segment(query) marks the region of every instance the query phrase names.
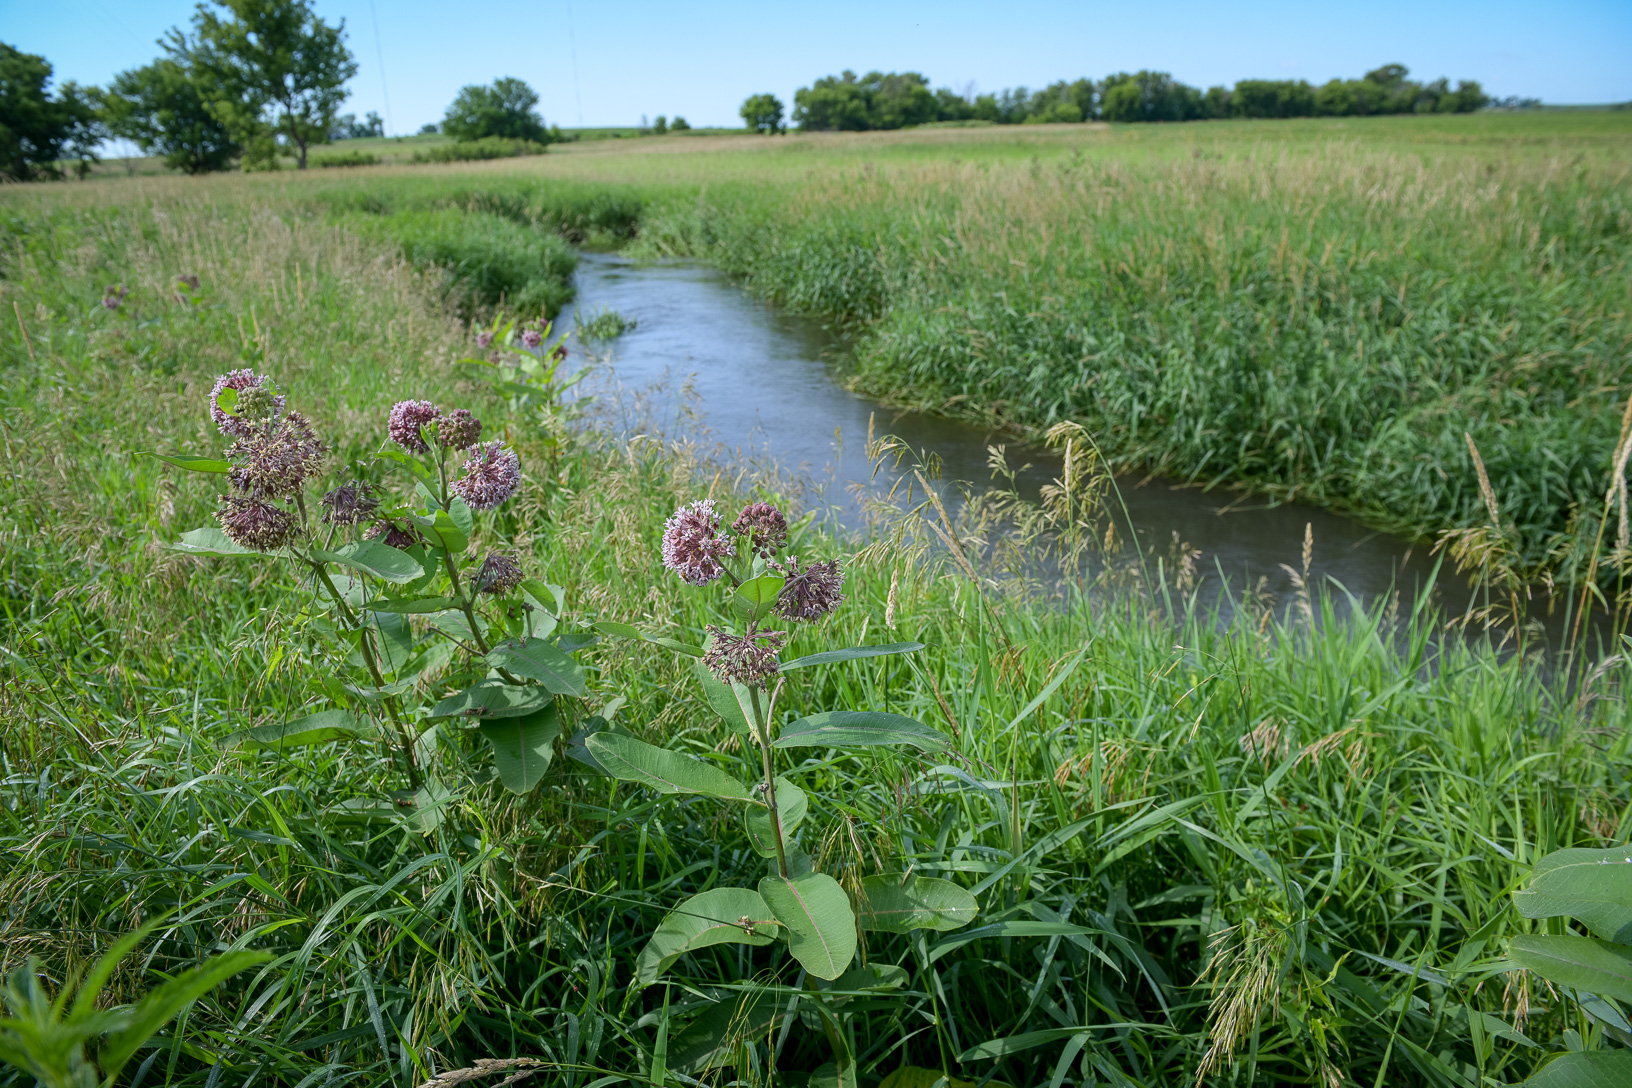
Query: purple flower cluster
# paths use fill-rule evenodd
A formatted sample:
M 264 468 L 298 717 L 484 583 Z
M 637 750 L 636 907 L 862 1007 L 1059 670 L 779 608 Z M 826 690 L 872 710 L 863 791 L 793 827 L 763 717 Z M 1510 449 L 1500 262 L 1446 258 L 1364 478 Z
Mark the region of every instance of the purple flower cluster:
M 377 522 L 366 534 L 368 539 L 377 540 L 386 545 L 402 551 L 422 543 L 423 538 L 416 528 L 411 525 L 387 519 Z
M 326 452 L 325 446 L 317 437 L 310 421 L 298 412 L 289 412 L 281 418 L 266 421 L 235 442 L 226 452 L 233 463 L 229 478 L 235 488 L 258 498 L 272 498 L 292 495 L 308 480 L 320 473 Z
M 735 635 L 718 626 L 709 625 L 706 629 L 712 640 L 703 657 L 704 666 L 724 683 L 738 683 L 750 686 L 762 686 L 779 671 L 777 652 L 786 638 L 785 632 L 776 631 L 757 631 L 741 636 Z
M 427 452 L 429 447 L 422 433 L 422 428 L 440 419 L 440 409 L 433 403 L 421 400 L 407 400 L 396 403 L 391 410 L 388 421 L 388 437 L 403 449 L 417 453 Z
M 450 484 L 450 490 L 461 498 L 472 508 L 478 510 L 492 510 L 511 497 L 519 487 L 520 479 L 519 457 L 501 441 L 496 440 L 475 446 L 463 464 L 464 475 Z
M 484 558 L 475 579 L 475 586 L 478 592 L 494 595 L 502 595 L 519 586 L 524 578 L 524 573 L 516 557 L 509 553 L 489 552 Z
M 288 543 L 298 532 L 298 521 L 294 512 L 284 505 L 276 505 L 256 496 L 237 492 L 220 496 L 217 517 L 224 533 L 235 543 L 243 547 L 263 551 L 274 551 Z
M 264 393 L 273 391 L 270 380 L 248 368 L 232 371 L 219 377 L 214 384 L 209 397 L 211 417 L 222 434 L 234 438 L 243 438 L 254 432 L 257 423 L 269 419 L 275 419 L 282 414 L 286 398 L 280 394 L 273 395 L 268 402 L 264 397 Z M 240 406 L 231 414 L 222 409 L 219 403 L 221 395 L 226 389 L 233 389 L 240 399 Z M 248 418 L 242 413 L 244 393 L 250 390 L 263 390 L 262 398 L 252 396 L 249 407 L 263 413 L 259 418 Z
M 491 345 L 493 338 L 492 332 L 488 330 L 483 330 L 477 334 L 476 341 L 478 348 L 485 349 Z
M 321 498 L 320 502 L 324 510 L 322 518 L 325 523 L 336 526 L 355 526 L 374 519 L 379 509 L 378 490 L 370 483 L 353 480 L 330 491 Z
M 787 543 L 788 528 L 785 516 L 776 508 L 767 502 L 753 502 L 745 506 L 732 526 L 732 532 L 745 539 L 747 549 L 762 558 L 771 558 Z
M 784 564 L 771 564 L 786 578 L 775 607 L 775 613 L 791 621 L 815 622 L 831 614 L 844 599 L 842 589 L 844 576 L 838 560 L 813 563 L 801 569 L 797 557 L 789 556 Z
M 127 289 L 120 283 L 106 288 L 100 303 L 108 310 L 117 310 L 128 295 Z
M 420 400 L 406 400 L 393 405 L 388 422 L 388 437 L 403 449 L 417 453 L 429 452 L 426 429 L 435 424 L 434 439 L 442 447 L 458 450 L 470 448 L 476 444 L 483 425 L 468 409 L 456 409 L 446 412 L 431 402 Z
M 680 508 L 667 520 L 662 540 L 662 558 L 665 566 L 690 585 L 703 586 L 715 581 L 726 573 L 720 559 L 736 556 L 735 545 L 721 533 L 721 519 L 712 500 L 702 499 Z
M 541 347 L 543 340 L 543 335 L 540 331 L 532 329 L 526 329 L 521 334 L 521 341 L 524 347 L 528 350 L 536 350 Z

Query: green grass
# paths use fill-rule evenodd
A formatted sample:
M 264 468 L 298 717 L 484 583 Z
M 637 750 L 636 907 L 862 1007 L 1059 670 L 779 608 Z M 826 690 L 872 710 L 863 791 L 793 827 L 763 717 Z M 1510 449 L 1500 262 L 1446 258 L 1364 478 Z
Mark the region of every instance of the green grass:
M 215 449 L 203 402 L 214 374 L 244 364 L 272 373 L 351 464 L 373 456 L 389 404 L 407 396 L 468 405 L 502 428 L 502 409 L 453 377 L 467 334 L 445 273 L 395 260 L 405 247 L 464 239 L 471 277 L 502 274 L 527 238 L 552 260 L 559 230 L 612 238 L 685 189 L 687 165 L 651 166 L 640 187 L 609 188 L 587 155 L 567 182 L 497 171 L 432 182 L 383 168 L 366 187 L 329 177 L 22 189 L 6 194 L 0 338 L 0 589 L 0 870 L 4 965 L 38 954 L 57 984 L 121 933 L 163 909 L 178 912 L 140 971 L 118 980 L 127 995 L 223 946 L 271 950 L 275 962 L 218 990 L 158 1041 L 146 1084 L 413 1084 L 482 1056 L 535 1055 L 567 1066 L 566 1085 L 645 1081 L 666 995 L 625 995 L 634 956 L 666 907 L 707 884 L 752 881 L 761 868 L 720 806 L 613 787 L 559 756 L 539 794 L 518 800 L 480 776 L 479 743 L 448 739 L 435 762 L 459 795 L 454 818 L 429 836 L 345 810 L 397 787 L 386 753 L 336 746 L 278 758 L 228 748 L 229 733 L 319 707 L 334 662 L 297 632 L 287 572 L 260 563 L 182 558 L 161 545 L 211 517 L 214 487 L 197 475 L 169 472 L 140 451 Z M 908 638 L 929 644 L 917 657 L 801 674 L 782 709 L 864 706 L 916 715 L 957 738 L 947 759 L 819 757 L 793 770 L 824 814 L 803 836 L 839 875 L 914 865 L 980 889 L 981 923 L 1066 920 L 1082 928 L 1066 936 L 986 936 L 964 944 L 871 937 L 867 957 L 908 970 L 899 998 L 862 1001 L 853 1026 L 867 1084 L 907 1061 L 1008 1083 L 1188 1084 L 1211 1043 L 1209 1000 L 1247 1012 L 1247 1031 L 1215 1083 L 1310 1084 L 1337 1072 L 1353 1084 L 1515 1082 L 1571 1030 L 1601 1033 L 1577 1008 L 1499 972 L 1502 938 L 1529 929 L 1507 898 L 1537 856 L 1559 846 L 1626 841 L 1628 664 L 1613 659 L 1574 692 L 1528 662 L 1445 636 L 1433 616 L 1387 603 L 1307 625 L 1251 610 L 1232 628 L 1157 588 L 1125 605 L 993 595 L 923 546 L 922 524 L 865 549 L 808 532 L 798 551 L 849 553 L 846 608 L 788 651 Z M 680 501 L 756 480 L 682 446 L 584 447 L 546 473 L 542 439 L 514 430 L 529 478 L 510 518 L 537 573 L 566 587 L 573 630 L 604 618 L 695 631 L 710 618 L 699 597 L 661 572 L 655 547 L 662 520 Z M 682 665 L 659 647 L 610 641 L 586 651 L 594 692 L 577 714 L 625 696 L 618 720 L 644 736 L 729 765 L 739 759 Z M 796 979 L 789 962 L 718 948 L 683 961 L 668 992 L 672 1062 L 699 1000 Z M 795 1022 L 778 1054 L 783 1071 L 809 1071 L 828 1059 L 820 1029 Z M 1527 1038 L 1475 1048 L 1469 1024 L 1509 1024 L 1528 1001 Z M 1250 969 L 1222 991 L 1200 978 L 1212 947 Z M 1084 661 L 1034 714 L 1016 716 L 1082 648 Z M 181 272 L 200 275 L 202 305 L 174 303 L 167 286 Z M 116 314 L 97 303 L 113 281 L 132 289 Z

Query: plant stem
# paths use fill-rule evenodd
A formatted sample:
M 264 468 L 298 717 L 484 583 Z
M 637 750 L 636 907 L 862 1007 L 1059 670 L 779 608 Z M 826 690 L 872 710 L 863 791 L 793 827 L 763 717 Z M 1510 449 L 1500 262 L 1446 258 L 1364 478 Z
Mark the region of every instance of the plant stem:
M 761 747 L 764 778 L 764 788 L 776 850 L 780 875 L 785 879 L 790 878 L 777 802 L 773 754 L 768 724 L 760 699 L 760 689 L 757 685 L 750 688 L 751 704 L 755 720 L 753 724 Z
M 369 632 L 352 610 L 331 579 L 324 563 L 305 557 L 301 557 L 313 570 L 330 594 L 347 625 L 359 633 L 360 647 L 367 668 L 377 688 L 384 688 L 385 684 L 374 653 Z M 403 760 L 412 788 L 417 791 L 424 784 L 414 756 L 414 737 L 406 722 L 402 719 L 396 696 L 385 696 L 384 704 L 397 732 Z

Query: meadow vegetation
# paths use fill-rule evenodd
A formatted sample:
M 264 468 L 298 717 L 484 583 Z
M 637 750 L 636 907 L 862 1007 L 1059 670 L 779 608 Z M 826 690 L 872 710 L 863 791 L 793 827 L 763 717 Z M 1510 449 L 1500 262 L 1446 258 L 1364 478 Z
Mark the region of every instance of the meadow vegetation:
M 695 644 L 715 613 L 662 567 L 657 543 L 675 507 L 706 495 L 731 512 L 752 497 L 799 509 L 798 484 L 728 462 L 676 435 L 613 443 L 591 427 L 567 442 L 464 376 L 477 316 L 561 306 L 576 244 L 717 260 L 758 292 L 845 329 L 864 388 L 1025 428 L 1080 422 L 1108 460 L 1326 502 L 1423 535 L 1487 518 L 1462 431 L 1482 450 L 1503 522 L 1532 563 L 1598 525 L 1625 395 L 1625 125 L 1586 115 L 1569 132 L 1507 117 L 1152 129 L 917 132 L 899 138 L 666 139 L 575 145 L 538 160 L 257 178 L 135 180 L 9 190 L 0 209 L 0 423 L 5 438 L 0 566 L 0 813 L 3 968 L 37 955 L 54 987 L 154 914 L 174 912 L 109 989 L 127 1001 L 213 953 L 249 949 L 273 955 L 205 996 L 129 1064 L 145 1084 L 417 1084 L 484 1059 L 533 1058 L 564 1084 L 807 1083 L 843 1044 L 866 1085 L 912 1065 L 978 1083 L 1055 1084 L 1515 1084 L 1557 1050 L 1605 1045 L 1625 1028 L 1614 1005 L 1550 991 L 1504 959 L 1507 939 L 1564 923 L 1527 921 L 1508 898 L 1549 850 L 1623 843 L 1628 835 L 1627 660 L 1609 655 L 1568 675 L 1446 632 L 1426 602 L 1243 601 L 1231 625 L 1208 613 L 1156 556 L 1122 566 L 1113 599 L 1086 585 L 998 591 L 1007 531 L 919 500 L 862 540 L 794 521 L 797 553 L 844 555 L 845 604 L 783 652 L 912 640 L 924 651 L 792 674 L 778 716 L 849 705 L 916 717 L 950 738 L 949 751 L 812 749 L 791 764 L 813 804 L 799 844 L 847 889 L 883 871 L 950 878 L 976 897 L 980 915 L 961 931 L 864 934 L 865 975 L 817 983 L 779 946 L 720 945 L 689 953 L 655 986 L 634 985 L 641 950 L 667 910 L 693 892 L 760 881 L 767 868 L 732 811 L 710 797 L 668 798 L 594 773 L 570 739 L 591 717 L 730 771 L 750 758 L 683 658 L 649 640 L 603 637 L 580 650 L 590 694 L 562 701 L 563 739 L 535 793 L 506 791 L 472 732 L 437 731 L 422 754 L 450 801 L 435 827 L 393 811 L 400 776 L 386 747 L 243 748 L 237 737 L 329 706 L 346 656 L 314 633 L 286 567 L 168 550 L 183 531 L 211 523 L 218 487 L 141 454 L 215 449 L 206 398 L 217 375 L 245 366 L 272 375 L 333 445 L 333 466 L 370 475 L 389 408 L 407 397 L 470 406 L 521 455 L 523 485 L 491 530 L 565 596 L 562 630 L 587 638 L 608 622 Z M 1102 540 L 1110 509 L 1069 504 L 1036 512 L 1057 539 Z M 429 671 L 417 695 L 446 695 L 453 674 Z

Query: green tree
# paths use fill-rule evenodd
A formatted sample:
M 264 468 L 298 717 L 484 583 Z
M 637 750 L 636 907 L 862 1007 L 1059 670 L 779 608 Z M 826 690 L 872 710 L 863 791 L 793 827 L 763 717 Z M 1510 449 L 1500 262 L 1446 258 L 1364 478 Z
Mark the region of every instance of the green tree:
M 299 169 L 306 168 L 309 145 L 327 141 L 340 105 L 348 97 L 343 85 L 358 71 L 355 60 L 345 44 L 344 20 L 331 27 L 313 13 L 309 0 L 213 0 L 226 17 L 200 3 L 194 16 L 196 46 L 193 51 L 195 74 L 215 115 L 241 143 L 264 156 L 268 135 L 282 137 L 294 148 Z
M 15 180 L 60 176 L 59 162 L 66 154 L 78 158 L 81 177 L 96 159 L 95 149 L 103 134 L 100 114 L 94 94 L 69 81 L 54 95 L 48 89 L 53 69 L 43 56 L 26 53 L 0 42 L 0 177 Z
M 743 103 L 739 112 L 749 130 L 763 134 L 776 134 L 783 131 L 784 103 L 773 94 L 762 93 L 750 96 Z
M 687 131 L 691 127 L 684 117 L 677 115 L 670 124 L 669 128 L 671 132 Z
M 657 115 L 652 125 L 652 132 L 656 135 L 662 135 L 668 133 L 668 123 L 666 115 Z
M 493 137 L 522 140 L 545 144 L 552 142 L 552 136 L 535 108 L 539 100 L 538 94 L 523 80 L 513 77 L 500 77 L 490 86 L 469 85 L 461 89 L 447 111 L 440 131 L 461 142 Z
M 143 67 L 119 73 L 106 91 L 107 127 L 112 134 L 132 141 L 146 154 L 161 156 L 168 167 L 194 175 L 225 169 L 242 148 L 213 112 L 190 69 L 190 54 L 186 38 L 175 30 L 161 44 L 169 54 Z

